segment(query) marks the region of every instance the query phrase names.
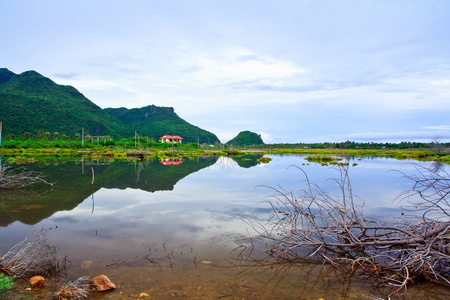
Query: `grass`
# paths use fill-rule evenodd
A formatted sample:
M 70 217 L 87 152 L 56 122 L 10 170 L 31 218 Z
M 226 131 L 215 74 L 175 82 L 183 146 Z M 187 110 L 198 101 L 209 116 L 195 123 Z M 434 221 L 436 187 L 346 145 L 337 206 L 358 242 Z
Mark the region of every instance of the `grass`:
M 255 148 L 240 148 L 214 147 L 205 144 L 201 145 L 193 143 L 178 145 L 172 145 L 157 143 L 151 143 L 149 144 L 141 142 L 142 147 L 135 147 L 134 139 L 124 139 L 117 141 L 111 141 L 105 144 L 93 144 L 89 141 L 85 141 L 83 146 L 80 141 L 70 140 L 50 140 L 46 139 L 36 140 L 31 139 L 25 140 L 3 140 L 0 149 L 0 156 L 13 157 L 34 157 L 34 158 L 51 156 L 68 157 L 79 156 L 101 158 L 126 158 L 128 154 L 142 153 L 146 156 L 161 156 L 161 152 L 165 153 L 165 156 L 170 156 L 174 154 L 188 156 L 235 156 L 257 151 L 263 154 L 276 154 L 280 155 L 289 154 L 309 155 L 311 156 L 309 161 L 326 164 L 337 164 L 336 160 L 327 161 L 329 157 L 342 155 L 364 157 L 388 157 L 400 160 L 411 159 L 421 161 L 435 161 L 450 164 L 450 155 L 442 152 L 438 154 L 430 148 L 413 148 L 403 149 L 397 148 L 357 149 L 348 149 L 330 148 L 326 149 L 297 147 L 288 148 L 274 147 L 271 145 L 260 145 Z
M 262 157 L 258 159 L 259 162 L 267 164 L 268 163 L 272 160 L 272 158 L 266 157 Z
M 2 273 L 0 273 L 0 293 L 2 293 L 7 290 L 11 289 L 13 285 L 13 283 L 15 276 L 6 276 Z

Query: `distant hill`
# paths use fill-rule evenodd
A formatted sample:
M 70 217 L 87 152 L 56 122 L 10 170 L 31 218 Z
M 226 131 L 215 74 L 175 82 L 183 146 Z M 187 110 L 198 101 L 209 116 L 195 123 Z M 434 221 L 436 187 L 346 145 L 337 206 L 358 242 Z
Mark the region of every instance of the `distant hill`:
M 157 140 L 164 135 L 178 135 L 183 137 L 183 143 L 190 142 L 196 142 L 212 144 L 219 141 L 217 137 L 212 133 L 190 124 L 177 115 L 172 107 L 158 107 L 154 105 L 144 107 L 131 109 L 123 108 L 106 108 L 104 111 L 122 122 L 126 127 L 136 131 L 141 135 L 144 135 Z
M 123 136 L 133 136 L 136 130 L 141 136 L 147 136 L 157 140 L 160 136 L 167 134 L 179 135 L 184 138 L 183 142 L 198 142 L 213 143 L 220 140 L 212 133 L 199 128 L 183 120 L 175 113 L 173 108 L 163 107 L 157 107 L 153 105 L 137 109 L 113 108 L 102 109 L 87 98 L 72 86 L 59 85 L 48 78 L 34 71 L 28 71 L 17 75 L 5 68 L 0 68 L 0 119 L 3 123 L 3 130 L 2 134 L 5 138 L 9 134 L 20 136 L 26 132 L 32 135 L 36 134 L 40 129 L 46 132 L 65 134 L 72 137 L 84 128 L 86 134 L 97 135 L 110 135 L 114 137 Z
M 264 144 L 264 143 L 260 135 L 256 133 L 249 131 L 242 131 L 234 138 L 226 143 L 228 145 L 241 146 L 260 145 Z

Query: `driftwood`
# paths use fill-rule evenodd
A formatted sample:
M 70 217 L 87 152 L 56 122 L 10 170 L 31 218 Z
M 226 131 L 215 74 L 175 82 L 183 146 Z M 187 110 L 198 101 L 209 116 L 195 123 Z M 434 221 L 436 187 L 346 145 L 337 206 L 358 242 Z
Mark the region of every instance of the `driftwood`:
M 54 298 L 59 300 L 70 299 L 83 299 L 88 297 L 90 292 L 93 290 L 93 285 L 89 283 L 91 277 L 83 276 L 72 282 L 65 284 L 58 292 L 54 294 Z
M 49 239 L 45 230 L 42 230 L 37 232 L 31 237 L 24 240 L 10 249 L 7 253 L 0 258 L 0 270 L 10 275 L 16 275 L 18 278 L 26 275 L 45 275 L 50 276 L 59 272 L 64 267 L 57 256 L 59 248 L 51 244 Z
M 50 185 L 54 184 L 45 180 L 45 175 L 40 172 L 28 170 L 25 167 L 13 168 L 11 166 L 8 162 L 0 162 L 0 189 L 19 189 L 38 183 L 42 183 Z
M 448 199 L 450 191 L 450 177 L 447 173 L 416 166 L 417 175 L 401 174 L 415 183 L 411 190 L 400 195 L 399 199 L 408 201 L 410 210 L 414 213 L 407 213 L 395 218 L 383 220 L 365 215 L 363 211 L 364 201 L 353 195 L 347 164 L 341 164 L 337 168 L 341 177 L 333 179 L 340 188 L 340 197 L 333 197 L 309 180 L 307 175 L 301 168 L 306 180 L 306 188 L 299 197 L 277 188 L 270 187 L 275 193 L 267 201 L 271 206 L 271 219 L 265 224 L 255 224 L 247 219 L 243 219 L 256 233 L 252 235 L 234 239 L 239 247 L 249 248 L 255 247 L 255 241 L 269 242 L 269 248 L 265 250 L 273 259 L 287 263 L 304 262 L 328 264 L 348 274 L 364 275 L 395 286 L 394 290 L 388 297 L 398 292 L 414 279 L 424 279 L 450 286 L 450 219 L 448 214 L 450 210 Z

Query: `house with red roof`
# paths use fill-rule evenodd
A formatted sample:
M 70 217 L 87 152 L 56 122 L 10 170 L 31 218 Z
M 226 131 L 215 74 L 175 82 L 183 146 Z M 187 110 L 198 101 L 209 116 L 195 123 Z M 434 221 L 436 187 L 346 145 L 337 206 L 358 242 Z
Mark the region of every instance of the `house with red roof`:
M 159 138 L 162 143 L 177 143 L 181 144 L 183 139 L 182 137 L 177 135 L 173 136 L 169 135 L 165 135 Z
M 184 162 L 182 159 L 176 158 L 168 158 L 166 159 L 164 161 L 164 159 L 159 162 L 163 164 L 164 165 L 178 165 Z

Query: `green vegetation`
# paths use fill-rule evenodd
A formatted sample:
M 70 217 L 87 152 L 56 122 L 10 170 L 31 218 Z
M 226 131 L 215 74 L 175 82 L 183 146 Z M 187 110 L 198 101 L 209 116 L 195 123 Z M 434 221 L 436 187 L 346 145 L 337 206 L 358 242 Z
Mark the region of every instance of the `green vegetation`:
M 0 294 L 7 290 L 11 289 L 13 285 L 13 281 L 15 277 L 16 276 L 6 276 L 2 273 L 0 273 Z
M 365 156 L 389 157 L 401 160 L 410 159 L 421 161 L 439 161 L 445 163 L 450 163 L 450 155 L 446 154 L 442 154 L 438 155 L 431 150 L 405 149 L 403 150 L 399 149 L 395 150 L 377 149 L 348 150 L 336 149 L 276 149 L 272 148 L 267 150 L 264 152 L 275 154 L 299 154 L 332 155 Z
M 258 159 L 258 162 L 265 163 L 265 164 L 269 163 L 272 159 L 268 157 L 262 157 Z
M 264 143 L 260 135 L 256 133 L 249 131 L 242 131 L 234 138 L 226 143 L 226 145 L 231 145 L 240 147 L 251 146 L 260 145 L 264 145 Z
M 332 163 L 325 160 L 332 156 L 352 156 L 365 157 L 370 156 L 389 157 L 401 160 L 410 159 L 421 161 L 435 161 L 450 164 L 450 154 L 447 150 L 450 144 L 442 144 L 439 152 L 435 151 L 435 143 L 425 143 L 417 144 L 420 148 L 401 149 L 398 144 L 388 144 L 383 148 L 368 149 L 360 147 L 356 149 L 326 148 L 321 147 L 317 149 L 308 148 L 303 146 L 279 147 L 279 145 L 258 145 L 238 147 L 216 143 L 212 146 L 207 143 L 199 144 L 195 143 L 173 144 L 166 144 L 160 143 L 149 137 L 136 137 L 122 138 L 118 140 L 88 139 L 83 142 L 76 136 L 72 138 L 63 135 L 47 134 L 40 129 L 37 134 L 13 139 L 9 137 L 2 139 L 2 144 L 0 148 L 0 155 L 13 157 L 9 159 L 21 161 L 40 160 L 40 157 L 87 156 L 117 158 L 125 158 L 129 156 L 138 156 L 142 155 L 153 157 L 159 152 L 176 153 L 187 156 L 238 156 L 247 153 L 276 154 L 280 155 L 289 154 L 310 155 L 309 160 L 325 164 Z
M 58 85 L 49 79 L 34 71 L 25 72 L 19 75 L 12 74 L 6 69 L 0 69 L 0 77 L 10 79 L 0 81 L 0 97 L 2 104 L 0 108 L 0 116 L 3 123 L 3 136 L 12 135 L 16 136 L 37 134 L 39 130 L 53 134 L 56 133 L 69 135 L 80 134 L 83 126 L 87 133 L 98 135 L 116 135 L 124 132 L 125 127 L 72 87 Z
M 173 108 L 149 106 L 138 109 L 115 108 L 101 109 L 73 87 L 60 85 L 34 71 L 28 71 L 18 75 L 4 68 L 0 68 L 0 97 L 2 104 L 0 108 L 0 119 L 3 123 L 3 129 L 2 136 L 12 139 L 21 138 L 28 138 L 37 135 L 51 139 L 57 137 L 62 139 L 75 138 L 81 139 L 82 130 L 84 127 L 85 135 L 89 134 L 93 136 L 111 136 L 119 140 L 122 136 L 130 136 L 136 132 L 141 135 L 157 141 L 160 136 L 167 134 L 182 135 L 184 143 L 195 142 L 212 144 L 219 141 L 214 134 L 199 128 L 183 120 L 175 113 Z
M 313 156 L 309 156 L 305 159 L 310 162 L 325 163 L 325 164 L 330 163 L 341 161 L 344 159 L 340 158 L 330 156 L 320 155 L 319 155 L 315 155 Z

